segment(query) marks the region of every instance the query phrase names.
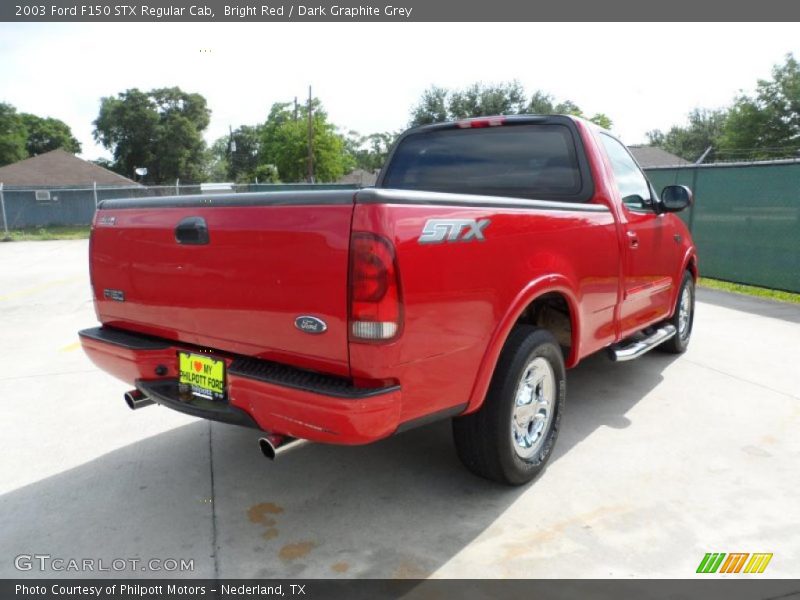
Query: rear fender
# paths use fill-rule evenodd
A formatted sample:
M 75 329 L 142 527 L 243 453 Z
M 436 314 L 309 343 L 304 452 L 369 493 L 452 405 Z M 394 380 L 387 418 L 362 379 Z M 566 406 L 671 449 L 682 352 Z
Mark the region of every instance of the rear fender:
M 502 349 L 513 327 L 526 308 L 539 297 L 548 293 L 559 293 L 565 297 L 569 308 L 572 327 L 570 352 L 565 361 L 567 368 L 577 364 L 580 353 L 580 323 L 577 299 L 565 276 L 552 274 L 540 277 L 530 282 L 515 298 L 496 328 L 481 362 L 465 414 L 478 410 L 483 402 Z

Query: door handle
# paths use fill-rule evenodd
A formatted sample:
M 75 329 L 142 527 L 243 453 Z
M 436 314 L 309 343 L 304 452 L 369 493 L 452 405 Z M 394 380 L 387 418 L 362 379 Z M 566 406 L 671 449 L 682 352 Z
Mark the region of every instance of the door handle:
M 179 222 L 175 229 L 175 239 L 178 244 L 191 245 L 204 245 L 209 243 L 209 237 L 207 224 L 204 218 L 200 217 L 186 217 Z
M 627 233 L 627 237 L 629 242 L 629 246 L 632 248 L 638 248 L 639 244 L 639 240 L 638 237 L 636 233 L 631 231 L 629 231 L 625 233 Z

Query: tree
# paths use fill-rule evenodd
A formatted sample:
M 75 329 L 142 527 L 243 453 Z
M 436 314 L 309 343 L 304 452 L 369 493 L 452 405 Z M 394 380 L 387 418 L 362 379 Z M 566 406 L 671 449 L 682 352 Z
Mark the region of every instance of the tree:
M 278 170 L 273 165 L 261 164 L 261 135 L 260 126 L 254 126 L 242 125 L 227 135 L 217 139 L 211 147 L 207 172 L 208 179 L 215 181 L 233 181 L 238 183 L 267 182 L 276 180 Z
M 229 136 L 223 136 L 215 141 L 206 151 L 206 160 L 205 177 L 206 181 L 219 182 L 229 181 L 229 169 L 228 160 L 230 141 Z
M 258 128 L 244 125 L 232 132 L 231 142 L 228 146 L 229 155 L 228 159 L 229 171 L 229 177 L 236 181 L 249 181 L 254 179 L 256 171 L 259 167 L 260 139 Z
M 525 113 L 527 105 L 525 91 L 517 81 L 505 83 L 485 85 L 481 83 L 475 83 L 462 90 L 456 90 L 451 92 L 448 104 L 449 114 L 452 119 L 461 119 L 476 116 Z
M 4 103 L 0 103 L 0 166 L 19 161 L 27 157 L 26 143 L 27 133 L 21 117 L 12 105 Z
M 762 159 L 797 155 L 800 150 L 800 65 L 792 54 L 788 54 L 783 65 L 774 65 L 771 80 L 759 80 L 754 95 L 742 94 L 736 98 L 727 118 L 725 128 L 720 140 L 721 151 L 728 157 L 735 158 Z
M 433 86 L 424 92 L 418 104 L 412 109 L 410 126 L 417 126 L 435 123 L 449 120 L 449 114 L 447 106 L 448 89 Z
M 257 166 L 253 174 L 255 183 L 279 183 L 280 181 L 277 165 L 265 163 Z
M 242 125 L 228 135 L 222 138 L 215 143 L 216 152 L 222 151 L 226 168 L 225 177 L 229 180 L 242 183 L 255 181 L 255 173 L 259 166 L 260 140 L 260 135 L 257 127 Z
M 61 120 L 48 117 L 44 118 L 28 113 L 22 113 L 21 118 L 27 132 L 26 151 L 30 157 L 60 148 L 70 153 L 77 154 L 81 152 L 81 145 L 73 135 L 69 126 Z
M 652 145 L 692 162 L 696 161 L 708 148 L 712 147 L 714 153 L 718 152 L 720 145 L 720 139 L 725 129 L 728 116 L 728 112 L 723 109 L 712 110 L 698 108 L 688 113 L 688 126 L 673 126 L 669 131 L 665 133 L 658 129 L 647 132 L 648 142 Z M 713 158 L 714 154 L 710 154 L 708 158 Z
M 475 83 L 463 89 L 449 90 L 445 88 L 434 86 L 425 91 L 419 101 L 411 111 L 411 126 L 489 115 L 540 114 L 568 114 L 585 118 L 583 111 L 571 100 L 557 101 L 550 95 L 541 91 L 536 91 L 529 99 L 523 87 L 517 80 L 509 82 L 494 84 Z M 602 127 L 609 128 L 613 125 L 611 119 L 602 112 L 587 118 Z
M 68 125 L 59 119 L 47 117 L 43 118 L 29 113 L 18 113 L 14 107 L 6 103 L 0 103 L 0 166 L 60 148 L 72 153 L 80 153 L 81 145 L 73 135 Z
M 136 167 L 146 167 L 148 171 L 148 180 L 158 184 L 180 179 L 187 182 L 201 181 L 204 177 L 207 158 L 202 134 L 209 124 L 210 114 L 205 98 L 201 94 L 183 92 L 179 87 L 154 89 L 146 93 L 134 88 L 112 97 L 102 98 L 100 112 L 95 122 L 94 138 L 112 152 L 114 157 L 113 169 L 119 173 L 131 177 Z
M 800 151 L 800 63 L 789 53 L 782 64 L 774 66 L 771 80 L 759 80 L 754 94 L 749 95 L 742 93 L 734 99 L 732 106 L 716 110 L 696 109 L 689 114 L 688 125 L 672 127 L 667 133 L 655 129 L 647 133 L 650 143 L 691 161 L 695 161 L 710 145 L 713 149 L 708 158 L 716 160 L 755 160 L 788 157 L 796 157 Z
M 296 111 L 290 103 L 275 103 L 272 107 L 265 123 L 259 127 L 260 138 L 259 165 L 275 165 L 281 181 L 297 182 L 307 180 L 308 135 L 307 106 L 297 107 Z M 355 163 L 352 157 L 346 150 L 345 139 L 327 119 L 327 115 L 318 99 L 312 99 L 313 160 L 315 182 L 329 182 L 337 180 L 352 169 Z
M 385 162 L 389 151 L 392 145 L 400 133 L 386 132 L 374 133 L 366 136 L 362 136 L 357 132 L 351 130 L 346 138 L 346 150 L 352 157 L 356 168 L 362 169 L 366 171 L 372 172 L 381 168 Z
M 91 162 L 98 166 L 108 170 L 113 170 L 113 162 L 103 157 L 92 160 Z
M 541 91 L 536 91 L 532 96 L 524 112 L 531 114 L 563 114 L 576 116 L 586 118 L 600 126 L 606 129 L 610 129 L 613 123 L 609 117 L 603 113 L 598 113 L 588 118 L 579 107 L 574 102 L 567 100 L 558 102 L 551 95 Z

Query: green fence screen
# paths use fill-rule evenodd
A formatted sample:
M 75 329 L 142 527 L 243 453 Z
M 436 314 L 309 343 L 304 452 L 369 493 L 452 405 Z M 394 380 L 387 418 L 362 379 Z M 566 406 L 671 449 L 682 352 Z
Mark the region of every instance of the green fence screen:
M 697 247 L 701 275 L 728 281 L 796 292 L 800 292 L 800 161 L 766 163 L 705 165 L 674 168 L 651 168 L 646 171 L 658 193 L 666 185 L 676 184 L 687 185 L 694 191 L 695 203 L 692 209 L 681 214 L 691 229 Z

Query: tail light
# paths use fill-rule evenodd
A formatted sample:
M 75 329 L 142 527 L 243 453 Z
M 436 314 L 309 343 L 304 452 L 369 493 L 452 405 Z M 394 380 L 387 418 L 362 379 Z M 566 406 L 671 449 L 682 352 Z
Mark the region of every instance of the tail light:
M 354 232 L 351 239 L 350 256 L 350 290 L 349 329 L 350 339 L 356 341 L 389 341 L 399 334 L 402 323 L 402 306 L 394 248 L 388 240 L 375 234 L 363 232 Z

